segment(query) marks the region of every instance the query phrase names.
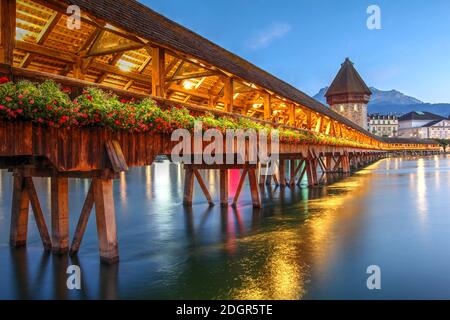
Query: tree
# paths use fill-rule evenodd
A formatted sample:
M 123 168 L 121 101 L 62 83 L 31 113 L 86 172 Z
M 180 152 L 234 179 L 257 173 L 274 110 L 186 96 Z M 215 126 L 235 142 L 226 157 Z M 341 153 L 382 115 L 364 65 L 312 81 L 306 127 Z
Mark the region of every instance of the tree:
M 440 145 L 443 149 L 445 153 L 448 145 L 449 147 L 450 143 L 450 139 L 435 139 Z

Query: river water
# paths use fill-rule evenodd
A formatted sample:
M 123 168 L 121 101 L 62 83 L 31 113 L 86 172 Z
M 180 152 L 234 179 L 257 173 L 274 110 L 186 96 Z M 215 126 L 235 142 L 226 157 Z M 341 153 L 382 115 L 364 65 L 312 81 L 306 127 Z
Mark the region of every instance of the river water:
M 333 299 L 450 298 L 450 156 L 434 156 L 422 158 L 395 158 L 382 160 L 347 178 L 320 189 L 294 189 L 266 188 L 262 194 L 263 210 L 252 209 L 248 185 L 245 185 L 238 208 L 209 208 L 199 189 L 195 190 L 193 208 L 188 210 L 182 206 L 183 173 L 180 166 L 166 162 L 143 168 L 135 168 L 115 182 L 116 213 L 121 262 L 116 266 L 103 266 L 99 262 L 95 220 L 92 214 L 79 254 L 76 258 L 54 256 L 43 251 L 34 219 L 30 217 L 27 249 L 11 249 L 8 244 L 12 185 L 11 173 L 0 171 L 0 299 Z M 71 236 L 89 186 L 85 180 L 70 180 Z M 49 226 L 49 198 L 50 184 L 48 179 L 34 179 Z M 82 290 L 67 290 L 67 265 L 80 265 Z M 368 290 L 367 285 L 367 266 L 379 265 L 381 273 L 381 290 Z M 218 199 L 218 177 L 212 173 L 203 173 L 212 195 Z M 230 197 L 235 192 L 239 178 L 239 171 L 230 173 Z

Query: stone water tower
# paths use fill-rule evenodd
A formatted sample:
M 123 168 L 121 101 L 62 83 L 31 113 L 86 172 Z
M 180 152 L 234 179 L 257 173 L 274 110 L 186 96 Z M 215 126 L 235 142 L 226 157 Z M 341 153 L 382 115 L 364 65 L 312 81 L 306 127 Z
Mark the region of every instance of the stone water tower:
M 347 118 L 363 128 L 367 130 L 368 126 L 367 119 L 367 105 L 370 99 L 372 93 L 354 67 L 349 58 L 346 58 L 335 78 L 325 94 L 326 99 L 332 110 Z

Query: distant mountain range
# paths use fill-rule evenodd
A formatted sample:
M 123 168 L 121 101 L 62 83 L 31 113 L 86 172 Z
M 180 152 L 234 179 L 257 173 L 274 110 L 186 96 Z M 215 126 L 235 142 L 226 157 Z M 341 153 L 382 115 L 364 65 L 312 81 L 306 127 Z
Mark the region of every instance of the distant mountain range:
M 370 89 L 373 94 L 370 102 L 368 106 L 368 111 L 370 115 L 376 113 L 390 115 L 388 114 L 401 115 L 413 111 L 424 111 L 434 113 L 446 117 L 450 116 L 450 103 L 440 103 L 436 104 L 426 103 L 415 98 L 406 95 L 396 90 L 384 91 L 371 87 Z M 326 104 L 325 94 L 328 88 L 326 87 L 320 90 L 313 98 L 324 104 Z

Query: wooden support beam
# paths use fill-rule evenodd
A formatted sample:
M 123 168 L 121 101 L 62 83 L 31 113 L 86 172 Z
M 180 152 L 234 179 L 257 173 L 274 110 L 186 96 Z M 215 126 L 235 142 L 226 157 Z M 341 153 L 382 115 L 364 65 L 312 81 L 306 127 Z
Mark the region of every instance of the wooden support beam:
M 224 207 L 228 206 L 229 186 L 228 182 L 229 172 L 227 169 L 220 169 L 220 204 L 223 208 Z
M 263 104 L 264 108 L 264 120 L 267 121 L 271 121 L 272 119 L 272 102 L 271 95 L 268 93 L 264 93 L 262 94 L 264 102 Z
M 52 233 L 52 251 L 59 254 L 65 253 L 68 249 L 69 245 L 69 218 L 68 195 L 68 179 L 63 177 L 55 176 L 51 178 L 51 211 Z
M 29 197 L 30 202 L 32 207 L 35 219 L 38 229 L 43 245 L 46 250 L 51 250 L 52 244 L 49 234 L 48 230 L 42 210 L 40 204 L 35 187 L 33 181 L 31 177 L 25 177 L 24 180 L 25 184 Z
M 214 204 L 213 200 L 205 183 L 198 169 L 193 169 L 194 174 L 200 186 L 202 191 L 204 194 L 208 202 L 211 207 L 215 205 Z
M 109 64 L 109 65 L 114 66 L 116 66 L 117 62 L 120 60 L 124 53 L 123 52 L 121 53 L 116 53 L 111 60 Z M 108 74 L 107 72 L 103 72 L 99 77 L 96 82 L 99 83 L 101 83 L 107 78 Z
M 183 204 L 186 206 L 191 206 L 192 204 L 193 195 L 194 183 L 194 171 L 192 166 L 185 165 L 185 169 L 184 190 L 184 195 Z
M 302 164 L 303 166 L 303 168 L 298 180 L 297 185 L 300 186 L 302 181 L 303 181 L 304 175 L 307 174 L 307 168 L 308 170 L 306 163 L 307 165 L 307 161 L 305 159 L 300 166 L 299 164 L 299 169 Z
M 16 24 L 16 0 L 0 0 L 0 21 L 1 25 L 0 32 L 0 64 L 3 64 L 11 66 L 13 65 L 13 54 L 15 42 Z
M 166 81 L 169 82 L 180 81 L 189 79 L 193 79 L 207 77 L 217 75 L 217 73 L 212 71 L 208 71 L 204 72 L 200 72 L 187 74 L 179 75 L 181 76 L 172 77 L 168 80 Z
M 29 206 L 30 202 L 29 199 L 29 195 L 26 191 L 25 181 L 23 177 L 18 175 L 14 175 L 12 202 L 11 218 L 10 233 L 10 245 L 16 247 L 25 246 L 27 241 L 28 222 Z
M 238 185 L 235 196 L 234 195 L 233 204 L 231 205 L 236 206 L 239 199 L 240 194 L 245 181 L 246 176 L 248 172 L 248 169 L 244 169 L 242 172 Z
M 224 80 L 224 95 L 225 111 L 229 112 L 233 112 L 233 94 L 234 96 L 233 89 L 233 79 L 229 77 L 225 77 Z
M 286 163 L 284 159 L 280 159 L 279 162 L 279 167 L 278 165 L 279 171 L 279 183 L 281 187 L 285 187 L 286 185 L 286 167 L 285 165 Z
M 70 64 L 74 64 L 78 63 L 81 71 L 83 69 L 82 64 L 84 60 L 77 56 L 71 53 L 61 51 L 51 48 L 29 42 L 21 41 L 16 41 L 16 48 L 22 50 L 26 52 L 44 56 L 59 60 L 66 62 Z M 109 73 L 121 76 L 139 82 L 146 84 L 150 84 L 151 80 L 146 76 L 130 71 L 124 71 L 119 68 L 115 66 L 95 61 L 90 61 L 89 67 L 97 70 L 102 72 Z
M 82 210 L 80 216 L 74 235 L 70 249 L 70 255 L 74 255 L 78 252 L 85 232 L 89 218 L 93 208 L 94 204 L 94 196 L 93 183 L 91 182 Z
M 289 125 L 291 126 L 295 126 L 295 105 L 292 103 L 290 103 L 289 106 Z
M 46 24 L 41 31 L 36 40 L 37 44 L 42 44 L 46 41 L 54 27 L 57 25 L 62 15 L 61 13 L 55 11 L 53 15 L 49 18 Z M 32 56 L 31 54 L 27 54 L 23 59 L 20 65 L 20 67 L 25 68 L 30 64 Z
M 121 172 L 128 171 L 128 166 L 127 164 L 120 145 L 118 141 L 114 140 L 108 140 L 105 144 L 105 146 L 112 168 L 115 173 L 119 173 Z
M 252 199 L 253 207 L 256 208 L 260 208 L 262 207 L 259 189 L 257 181 L 256 170 L 255 168 L 250 168 L 248 172 L 249 182 Z
M 153 96 L 165 98 L 166 94 L 165 91 L 165 49 L 157 47 L 152 47 L 151 53 L 152 55 L 152 94 Z
M 287 184 L 290 186 L 294 186 L 295 183 L 293 181 L 295 180 L 296 172 L 295 174 L 296 166 L 296 160 L 292 159 L 288 161 L 289 165 L 289 181 L 287 181 Z
M 119 257 L 117 236 L 116 225 L 113 192 L 113 179 L 104 179 L 94 178 L 93 181 L 94 198 L 95 206 L 97 229 L 99 244 L 100 257 L 101 261 L 108 264 L 118 263 Z

